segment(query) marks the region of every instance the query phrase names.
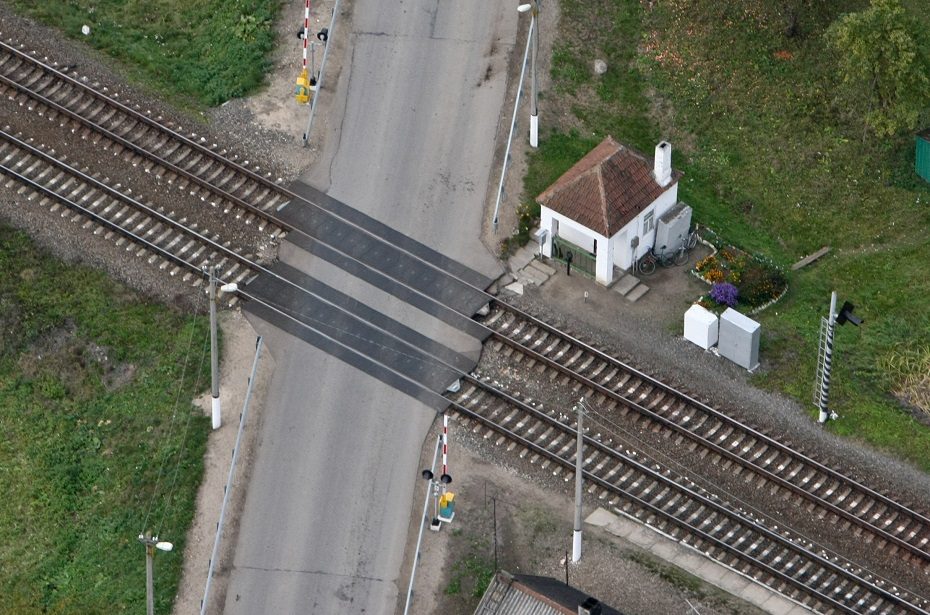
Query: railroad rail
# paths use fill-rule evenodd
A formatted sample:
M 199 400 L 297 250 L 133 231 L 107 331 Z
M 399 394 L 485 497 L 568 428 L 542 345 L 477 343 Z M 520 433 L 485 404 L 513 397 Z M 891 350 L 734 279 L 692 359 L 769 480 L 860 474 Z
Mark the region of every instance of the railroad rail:
M 221 268 L 225 282 L 245 283 L 257 274 L 256 263 L 250 258 L 222 243 L 219 237 L 205 235 L 184 220 L 177 220 L 169 214 L 137 199 L 82 171 L 67 164 L 50 153 L 18 138 L 5 130 L 0 130 L 0 173 L 19 183 L 21 188 L 40 195 L 43 203 L 48 203 L 53 212 L 61 210 L 61 216 L 71 216 L 72 222 L 81 222 L 82 228 L 94 228 L 94 232 L 104 232 L 108 238 L 115 237 L 117 247 L 125 244 L 127 250 L 137 250 L 137 257 L 147 254 L 150 265 L 160 260 L 159 268 L 196 286 L 203 282 L 203 269 L 211 264 Z
M 907 506 L 780 442 L 774 438 L 725 414 L 501 301 L 495 301 L 489 315 L 480 321 L 492 331 L 492 342 L 509 348 L 582 385 L 584 392 L 595 404 L 619 406 L 628 412 L 636 413 L 653 427 L 669 432 L 721 459 L 752 471 L 766 481 L 814 504 L 824 513 L 852 524 L 861 531 L 872 534 L 893 553 L 900 551 L 925 566 L 930 562 L 930 519 L 924 514 Z
M 163 122 L 164 118 L 117 101 L 118 94 L 100 90 L 9 44 L 0 41 L 0 91 L 53 120 L 96 143 L 102 138 L 114 143 L 114 153 L 121 154 L 134 165 L 141 164 L 145 171 L 188 190 L 194 196 L 227 213 L 235 209 L 235 215 L 244 217 L 246 222 L 255 221 L 261 231 L 274 219 L 273 212 L 291 197 L 277 183 L 258 173 L 258 168 L 248 168 L 248 160 L 240 164 L 234 154 L 227 158 L 228 152 L 194 133 L 184 134 Z M 282 226 L 268 231 L 275 237 L 282 235 Z
M 585 386 L 595 402 L 615 403 L 719 457 L 748 468 L 766 480 L 816 504 L 824 513 L 850 522 L 888 546 L 926 564 L 930 559 L 930 520 L 926 516 L 751 428 L 488 295 L 492 313 L 481 321 L 492 333 L 492 342 L 503 344 Z M 287 203 L 299 197 L 256 169 L 226 157 L 227 152 L 193 133 L 185 134 L 161 123 L 161 118 L 114 100 L 111 96 L 12 46 L 0 42 L 0 91 L 97 144 L 101 139 L 132 164 L 181 187 L 218 210 L 236 215 L 277 239 L 297 230 L 274 214 Z M 263 268 L 216 236 L 199 232 L 197 228 L 124 194 L 83 171 L 51 159 L 50 153 L 4 131 L 0 145 L 0 171 L 53 202 L 52 208 L 67 206 L 76 220 L 96 224 L 119 243 L 132 242 L 162 261 L 161 268 L 199 284 L 203 267 L 210 262 L 226 264 L 225 281 L 246 281 Z M 311 202 L 322 214 L 349 224 L 353 223 Z
M 927 613 L 928 603 L 922 597 L 909 593 L 845 560 L 823 554 L 822 548 L 782 528 L 772 527 L 694 485 L 691 480 L 654 465 L 641 462 L 628 453 L 614 449 L 596 438 L 584 435 L 583 477 L 607 504 L 616 511 L 640 521 L 817 612 L 840 613 Z M 475 430 L 487 429 L 485 436 L 496 435 L 522 448 L 521 455 L 531 455 L 531 461 L 545 468 L 553 464 L 565 473 L 565 481 L 574 474 L 577 428 L 566 423 L 571 417 L 558 417 L 527 404 L 473 376 L 466 376 L 458 392 L 446 394 L 452 403 L 451 412 L 466 423 L 475 423 Z

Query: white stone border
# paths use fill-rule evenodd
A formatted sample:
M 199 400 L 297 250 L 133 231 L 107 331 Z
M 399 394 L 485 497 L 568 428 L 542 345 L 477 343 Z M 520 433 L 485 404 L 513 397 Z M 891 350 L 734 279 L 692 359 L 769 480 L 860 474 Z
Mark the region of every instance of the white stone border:
M 747 312 L 747 315 L 754 315 L 759 313 L 781 300 L 787 293 L 789 286 L 786 279 L 784 288 L 780 294 L 765 304 L 756 307 Z M 699 234 L 698 238 L 699 242 L 712 248 L 712 253 L 705 258 L 715 256 L 720 251 L 713 244 L 703 239 Z M 705 278 L 692 266 L 690 273 L 695 277 L 711 287 L 714 284 Z M 750 257 L 756 259 L 751 254 Z M 699 298 L 695 303 L 701 299 Z

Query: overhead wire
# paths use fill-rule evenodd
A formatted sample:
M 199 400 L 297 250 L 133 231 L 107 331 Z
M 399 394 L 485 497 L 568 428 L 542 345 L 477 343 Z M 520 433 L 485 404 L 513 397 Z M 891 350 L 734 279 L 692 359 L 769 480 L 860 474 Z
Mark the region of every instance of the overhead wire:
M 162 453 L 157 476 L 153 487 L 142 523 L 140 534 L 145 532 L 153 507 L 158 495 L 161 482 L 170 452 L 170 445 L 176 421 L 184 381 L 187 371 L 194 335 L 197 328 L 198 315 L 196 309 L 191 318 L 190 331 L 187 348 L 185 352 L 183 364 L 167 433 L 160 437 Z M 145 475 L 146 469 L 144 465 L 140 472 Z

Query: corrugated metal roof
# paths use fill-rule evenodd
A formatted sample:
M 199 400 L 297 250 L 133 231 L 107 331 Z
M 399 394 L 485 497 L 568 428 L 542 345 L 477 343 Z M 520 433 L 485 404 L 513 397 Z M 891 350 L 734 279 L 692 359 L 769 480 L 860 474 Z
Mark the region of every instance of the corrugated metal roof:
M 528 593 L 524 593 L 520 585 L 514 583 L 514 579 L 506 573 L 498 573 L 490 584 L 476 610 L 474 615 L 565 615 L 565 611 L 556 609 Z
M 579 605 L 590 599 L 585 593 L 553 578 L 528 575 L 512 575 L 505 571 L 499 571 L 490 584 L 476 610 L 474 615 L 577 615 Z M 622 613 L 606 605 L 600 604 L 601 615 L 622 615 Z

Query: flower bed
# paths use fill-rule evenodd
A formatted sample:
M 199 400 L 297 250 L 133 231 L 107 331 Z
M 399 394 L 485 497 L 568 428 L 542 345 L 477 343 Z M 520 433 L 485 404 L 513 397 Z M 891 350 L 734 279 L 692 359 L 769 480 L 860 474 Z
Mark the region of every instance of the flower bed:
M 725 246 L 697 263 L 693 271 L 696 276 L 712 286 L 710 293 L 700 299 L 698 303 L 709 309 L 725 306 L 741 307 L 742 311 L 754 314 L 769 306 L 781 298 L 787 290 L 787 280 L 784 271 L 772 264 L 732 246 Z

